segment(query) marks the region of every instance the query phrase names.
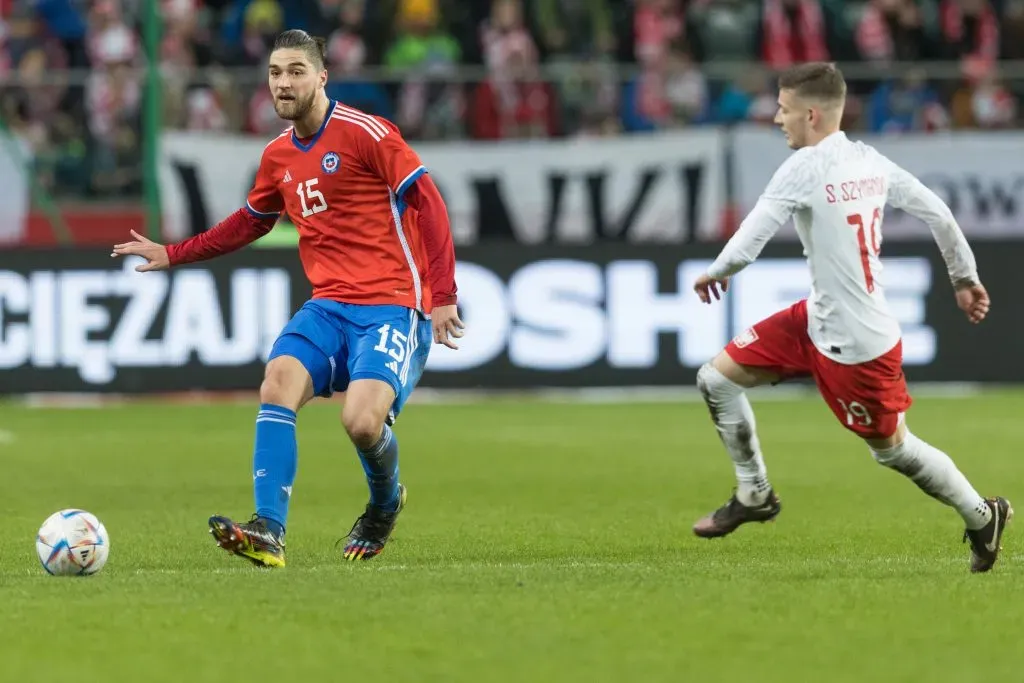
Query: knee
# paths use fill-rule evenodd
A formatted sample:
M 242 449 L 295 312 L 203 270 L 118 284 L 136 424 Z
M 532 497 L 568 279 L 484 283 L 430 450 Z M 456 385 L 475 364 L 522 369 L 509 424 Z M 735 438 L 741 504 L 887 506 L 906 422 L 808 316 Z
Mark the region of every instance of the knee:
M 908 431 L 902 421 L 900 421 L 895 432 L 887 438 L 874 438 L 865 440 L 871 451 L 873 458 L 881 465 L 895 469 L 899 469 L 900 464 L 914 451 L 917 440 L 915 436 Z
M 311 393 L 311 383 L 308 373 L 298 360 L 288 357 L 279 357 L 270 362 L 266 368 L 263 382 L 260 387 L 260 402 L 277 405 L 297 411 Z
M 696 385 L 706 403 L 711 398 L 712 388 L 714 381 L 714 369 L 710 362 L 706 362 L 698 370 L 696 378 Z
M 711 406 L 742 392 L 742 388 L 727 378 L 714 366 L 713 362 L 707 362 L 698 370 L 696 384 L 705 402 Z
M 361 450 L 367 450 L 373 447 L 379 439 L 383 428 L 384 420 L 369 410 L 346 406 L 342 414 L 342 421 L 346 431 L 354 445 Z
M 881 465 L 892 469 L 901 470 L 906 460 L 907 450 L 904 446 L 904 442 L 893 445 L 883 446 L 879 444 L 869 444 L 870 449 L 873 457 L 876 462 Z

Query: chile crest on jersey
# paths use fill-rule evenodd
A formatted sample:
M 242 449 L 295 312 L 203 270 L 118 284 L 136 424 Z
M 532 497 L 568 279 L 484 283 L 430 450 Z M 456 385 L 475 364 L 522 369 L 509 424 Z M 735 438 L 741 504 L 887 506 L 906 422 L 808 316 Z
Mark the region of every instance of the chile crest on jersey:
M 330 151 L 325 153 L 321 161 L 321 167 L 324 172 L 328 174 L 333 174 L 340 168 L 340 157 L 336 152 Z

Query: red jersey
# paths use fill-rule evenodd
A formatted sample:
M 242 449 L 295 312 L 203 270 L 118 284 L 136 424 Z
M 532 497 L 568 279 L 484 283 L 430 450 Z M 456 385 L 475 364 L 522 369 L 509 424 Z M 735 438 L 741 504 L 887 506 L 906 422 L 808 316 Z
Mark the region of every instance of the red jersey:
M 427 254 L 416 211 L 407 206 L 402 196 L 427 169 L 393 123 L 331 100 L 326 118 L 315 136 L 300 140 L 291 127 L 266 146 L 247 203 L 249 212 L 262 219 L 274 219 L 284 210 L 299 232 L 299 255 L 305 272 L 314 289 L 312 297 L 365 305 L 399 305 L 429 313 L 432 307 Z

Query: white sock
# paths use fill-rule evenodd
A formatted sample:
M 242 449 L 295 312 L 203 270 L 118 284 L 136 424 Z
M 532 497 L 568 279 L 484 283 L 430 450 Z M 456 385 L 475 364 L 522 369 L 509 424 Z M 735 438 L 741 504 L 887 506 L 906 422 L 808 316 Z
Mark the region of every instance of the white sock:
M 872 452 L 878 462 L 907 476 L 927 494 L 956 509 L 964 520 L 968 529 L 981 529 L 991 520 L 991 509 L 956 466 L 948 455 L 923 441 L 908 431 L 904 440 L 900 445 L 887 449 Z
M 699 369 L 697 383 L 711 414 L 712 420 L 726 449 L 734 464 L 738 484 L 736 496 L 743 505 L 752 506 L 764 504 L 771 489 L 757 436 L 754 414 L 742 387 L 731 381 L 708 362 Z

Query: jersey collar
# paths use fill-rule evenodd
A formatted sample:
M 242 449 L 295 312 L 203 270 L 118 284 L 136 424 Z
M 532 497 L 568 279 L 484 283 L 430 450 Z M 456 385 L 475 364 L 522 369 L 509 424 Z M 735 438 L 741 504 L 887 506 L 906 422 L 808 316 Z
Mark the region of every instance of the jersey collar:
M 325 117 L 320 127 L 314 136 L 310 139 L 308 143 L 302 143 L 296 135 L 294 128 L 292 129 L 291 140 L 296 148 L 303 152 L 308 152 L 318 141 L 330 121 L 336 106 L 336 101 L 329 98 L 329 103 Z

